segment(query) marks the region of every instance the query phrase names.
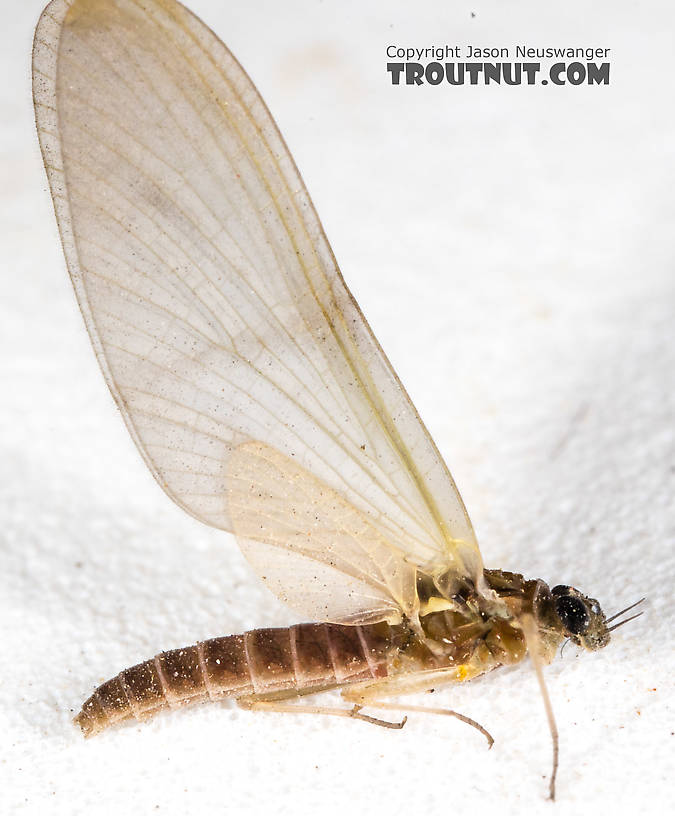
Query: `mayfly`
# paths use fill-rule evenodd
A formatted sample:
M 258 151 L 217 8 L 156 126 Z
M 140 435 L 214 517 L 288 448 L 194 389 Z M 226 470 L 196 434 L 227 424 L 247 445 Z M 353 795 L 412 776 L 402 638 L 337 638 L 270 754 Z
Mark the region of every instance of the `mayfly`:
M 36 30 L 33 57 L 34 96 L 38 133 L 68 268 L 98 361 L 135 444 L 159 484 L 176 503 L 204 523 L 233 533 L 254 570 L 284 602 L 316 622 L 211 639 L 146 660 L 98 687 L 75 719 L 87 737 L 130 717 L 143 720 L 166 706 L 231 696 L 246 708 L 338 714 L 393 727 L 401 726 L 361 713 L 364 707 L 405 709 L 382 698 L 464 681 L 531 655 L 545 702 L 555 752 L 550 792 L 553 797 L 559 742 L 541 671 L 565 638 L 592 651 L 608 644 L 611 629 L 596 600 L 569 586 L 554 586 L 513 573 L 484 568 L 471 524 L 447 467 L 344 282 L 299 172 L 260 94 L 226 47 L 202 22 L 175 0 L 54 0 L 44 10 Z M 331 688 L 341 688 L 347 707 L 302 706 L 289 700 Z M 422 709 L 455 715 L 488 734 L 475 721 L 444 709 Z

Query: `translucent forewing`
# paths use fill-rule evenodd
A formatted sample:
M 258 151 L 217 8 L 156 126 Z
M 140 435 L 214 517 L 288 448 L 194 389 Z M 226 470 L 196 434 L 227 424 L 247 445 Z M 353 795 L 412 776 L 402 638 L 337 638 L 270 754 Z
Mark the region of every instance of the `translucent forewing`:
M 180 4 L 166 0 L 54 0 L 44 12 L 35 35 L 34 90 L 39 134 L 70 274 L 104 375 L 136 443 L 157 480 L 172 499 L 202 521 L 229 531 L 233 526 L 226 492 L 232 450 L 256 439 L 313 476 L 365 518 L 390 549 L 417 563 L 438 562 L 478 577 L 481 565 L 471 526 L 447 468 L 344 283 L 308 195 L 283 140 L 254 86 L 220 40 Z M 302 597 L 285 599 L 302 608 Z
M 231 519 L 243 552 L 275 594 L 293 604 L 296 597 L 303 598 L 303 611 L 313 619 L 368 623 L 384 620 L 400 623 L 402 613 L 411 618 L 417 614 L 416 571 L 404 558 L 405 554 L 389 543 L 367 517 L 321 481 L 273 448 L 251 441 L 235 449 L 230 460 L 227 489 Z

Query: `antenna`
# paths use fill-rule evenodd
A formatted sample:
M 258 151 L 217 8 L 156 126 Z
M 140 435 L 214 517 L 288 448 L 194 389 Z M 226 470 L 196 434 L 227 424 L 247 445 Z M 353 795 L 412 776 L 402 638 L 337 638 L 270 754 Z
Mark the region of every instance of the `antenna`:
M 644 597 L 638 601 L 618 612 L 606 620 L 606 623 L 610 623 L 617 618 L 627 612 L 633 609 L 645 601 Z M 644 612 L 644 610 L 623 620 L 608 628 L 610 632 L 618 628 L 628 622 L 640 617 Z

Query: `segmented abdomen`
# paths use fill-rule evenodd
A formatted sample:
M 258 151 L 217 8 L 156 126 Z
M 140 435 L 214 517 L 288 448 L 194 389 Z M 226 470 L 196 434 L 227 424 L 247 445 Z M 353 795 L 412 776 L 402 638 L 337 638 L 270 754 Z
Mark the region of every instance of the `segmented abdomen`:
M 114 678 L 102 684 L 86 702 L 75 720 L 87 738 L 120 721 L 132 718 L 143 721 L 165 707 L 175 707 L 195 701 L 228 697 L 288 697 L 372 678 L 384 677 L 387 673 L 387 654 L 391 646 L 387 624 L 368 626 L 345 626 L 333 624 L 301 624 L 289 628 L 255 629 L 242 634 L 210 639 L 191 646 L 166 652 L 121 672 Z

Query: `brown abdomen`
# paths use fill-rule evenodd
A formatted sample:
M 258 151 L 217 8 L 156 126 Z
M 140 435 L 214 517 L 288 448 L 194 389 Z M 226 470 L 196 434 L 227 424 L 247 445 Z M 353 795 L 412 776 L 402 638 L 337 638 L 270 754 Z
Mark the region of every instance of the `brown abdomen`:
M 124 671 L 100 686 L 86 702 L 75 720 L 87 738 L 118 722 L 132 718 L 141 722 L 167 706 L 173 708 L 195 701 L 227 697 L 274 698 L 294 696 L 367 679 L 383 677 L 387 675 L 387 655 L 391 645 L 389 625 L 345 626 L 333 624 L 301 624 L 289 628 L 257 629 L 244 634 L 210 639 L 185 648 L 164 652 Z

